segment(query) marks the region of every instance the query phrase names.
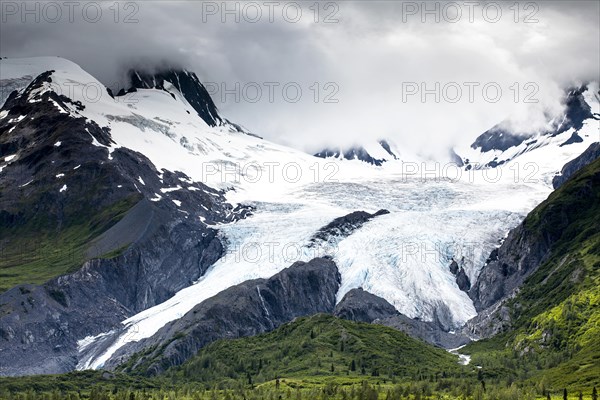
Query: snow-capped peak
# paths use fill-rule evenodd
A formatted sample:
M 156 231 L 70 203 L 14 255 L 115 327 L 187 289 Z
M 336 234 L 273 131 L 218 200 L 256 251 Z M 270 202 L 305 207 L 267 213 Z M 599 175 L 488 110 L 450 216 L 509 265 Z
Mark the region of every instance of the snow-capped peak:
M 188 111 L 195 112 L 210 126 L 214 127 L 219 126 L 225 126 L 230 128 L 235 131 L 243 131 L 241 127 L 230 122 L 221 116 L 210 95 L 195 73 L 183 69 L 165 68 L 157 72 L 150 73 L 139 70 L 133 69 L 129 71 L 129 78 L 131 85 L 127 92 L 135 91 L 138 89 L 156 89 L 163 90 L 173 95 L 173 89 L 179 92 L 185 100 L 190 109 Z M 122 95 L 126 93 L 124 90 L 118 94 Z

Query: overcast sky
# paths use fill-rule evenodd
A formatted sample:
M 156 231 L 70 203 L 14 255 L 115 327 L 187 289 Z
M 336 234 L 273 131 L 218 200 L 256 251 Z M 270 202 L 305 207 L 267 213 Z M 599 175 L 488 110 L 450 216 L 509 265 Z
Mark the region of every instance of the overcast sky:
M 329 145 L 348 145 L 386 137 L 406 149 L 434 154 L 445 152 L 448 147 L 472 142 L 473 138 L 507 117 L 516 132 L 541 127 L 546 115 L 560 112 L 561 88 L 591 80 L 600 80 L 600 1 L 505 2 L 499 13 L 496 2 L 430 2 L 360 1 L 308 2 L 141 2 L 101 3 L 102 15 L 98 14 L 97 4 L 74 3 L 71 10 L 64 2 L 28 3 L 34 13 L 22 14 L 23 2 L 2 2 L 2 20 L 0 26 L 0 56 L 15 57 L 57 55 L 71 59 L 109 86 L 124 82 L 123 73 L 129 67 L 142 64 L 145 68 L 166 64 L 179 65 L 195 71 L 203 82 L 207 82 L 223 115 L 266 138 L 310 151 Z M 432 91 L 422 99 L 422 88 Z

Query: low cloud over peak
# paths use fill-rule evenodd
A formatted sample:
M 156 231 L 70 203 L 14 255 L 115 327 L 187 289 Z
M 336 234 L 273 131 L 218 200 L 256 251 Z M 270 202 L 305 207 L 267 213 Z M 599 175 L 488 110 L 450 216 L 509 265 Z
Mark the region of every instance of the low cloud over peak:
M 447 154 L 447 147 L 466 143 L 500 121 L 510 117 L 515 130 L 542 127 L 547 115 L 560 112 L 563 89 L 589 81 L 599 81 L 600 3 L 563 1 L 509 3 L 487 2 L 321 2 L 316 5 L 309 2 L 154 2 L 79 3 L 71 9 L 58 1 L 53 8 L 44 3 L 32 2 L 25 11 L 21 2 L 3 2 L 0 32 L 1 56 L 19 57 L 55 54 L 73 60 L 110 87 L 126 86 L 126 72 L 131 68 L 153 69 L 168 66 L 192 69 L 206 85 L 224 115 L 268 139 L 312 151 L 331 145 L 340 146 L 386 138 L 412 150 Z

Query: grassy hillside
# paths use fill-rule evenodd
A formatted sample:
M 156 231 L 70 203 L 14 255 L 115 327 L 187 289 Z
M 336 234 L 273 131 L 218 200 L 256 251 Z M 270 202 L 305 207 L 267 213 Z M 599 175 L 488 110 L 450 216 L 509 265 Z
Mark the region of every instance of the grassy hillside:
M 199 380 L 227 386 L 243 381 L 253 385 L 283 377 L 289 378 L 324 377 L 383 377 L 390 379 L 415 381 L 444 376 L 448 377 L 459 376 L 465 371 L 458 365 L 457 357 L 445 351 L 409 337 L 403 333 L 387 327 L 344 320 L 325 314 L 321 314 L 309 317 L 300 318 L 270 333 L 243 339 L 218 341 L 204 348 L 193 358 L 167 375 L 176 380 Z
M 320 314 L 309 317 L 300 318 L 269 333 L 253 337 L 234 340 L 222 340 L 205 347 L 191 360 L 159 377 L 150 379 L 138 374 L 119 372 L 111 375 L 89 371 L 54 376 L 11 378 L 0 378 L 0 396 L 19 398 L 17 393 L 24 394 L 30 389 L 38 393 L 59 393 L 62 399 L 75 392 L 81 398 L 92 398 L 101 392 L 116 396 L 106 398 L 130 398 L 132 392 L 136 395 L 154 393 L 150 396 L 141 398 L 204 399 L 279 398 L 279 394 L 289 398 L 307 399 L 324 398 L 377 398 L 388 393 L 430 395 L 437 391 L 463 390 L 472 391 L 478 386 L 473 369 L 459 365 L 457 356 L 409 337 L 403 333 L 387 327 L 342 320 L 329 315 Z M 343 393 L 354 393 L 353 397 L 342 397 Z
M 488 377 L 495 380 L 529 380 L 547 388 L 572 388 L 576 390 L 588 390 L 595 385 L 600 385 L 600 158 L 581 171 L 551 195 L 526 218 L 525 223 L 528 229 L 540 235 L 555 235 L 558 241 L 549 258 L 539 269 L 528 278 L 515 298 L 508 303 L 511 312 L 512 330 L 497 337 L 468 346 L 465 350 L 473 355 L 473 362 L 482 366 Z
M 40 284 L 52 278 L 75 270 L 81 266 L 86 259 L 85 254 L 91 241 L 120 220 L 128 210 L 140 200 L 139 196 L 132 195 L 99 212 L 90 208 L 84 213 L 65 219 L 68 223 L 57 228 L 55 222 L 50 222 L 46 216 L 33 218 L 25 224 L 12 227 L 2 227 L 3 232 L 0 238 L 1 253 L 0 262 L 0 293 L 5 291 L 17 285 L 27 283 Z M 108 253 L 107 258 L 114 255 Z

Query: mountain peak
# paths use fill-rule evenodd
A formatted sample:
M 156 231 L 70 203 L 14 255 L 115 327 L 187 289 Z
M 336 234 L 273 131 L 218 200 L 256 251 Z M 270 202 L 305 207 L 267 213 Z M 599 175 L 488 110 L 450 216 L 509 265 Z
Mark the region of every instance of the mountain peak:
M 131 86 L 127 92 L 134 91 L 138 89 L 157 89 L 169 92 L 169 87 L 173 87 L 179 91 L 190 105 L 197 113 L 209 126 L 214 126 L 233 125 L 228 121 L 221 117 L 217 108 L 206 88 L 200 81 L 196 74 L 187 70 L 178 68 L 166 68 L 155 72 L 150 72 L 134 69 L 130 70 L 128 74 Z M 240 127 L 234 126 L 235 130 L 241 131 Z M 124 94 L 125 90 L 119 93 Z

